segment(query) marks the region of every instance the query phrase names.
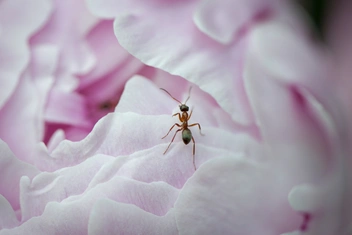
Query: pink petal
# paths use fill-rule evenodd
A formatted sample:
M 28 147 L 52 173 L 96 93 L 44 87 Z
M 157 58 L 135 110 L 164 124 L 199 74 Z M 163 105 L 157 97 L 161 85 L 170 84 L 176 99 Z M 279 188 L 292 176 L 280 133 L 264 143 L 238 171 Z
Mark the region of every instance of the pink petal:
M 177 188 L 182 188 L 185 183 L 195 173 L 193 162 L 192 150 L 191 146 L 186 146 L 178 141 L 172 145 L 165 156 L 163 153 L 166 150 L 167 144 L 160 145 L 148 150 L 141 151 L 131 155 L 125 160 L 120 159 L 121 156 L 111 163 L 111 167 L 105 169 L 100 172 L 101 176 L 97 182 L 105 181 L 111 178 L 115 174 L 134 179 L 143 182 L 165 182 Z M 202 143 L 197 143 L 196 148 L 195 163 L 198 168 L 200 168 L 204 162 L 216 157 L 228 154 L 242 155 L 245 144 L 246 145 L 250 146 L 250 143 L 243 144 L 242 149 L 238 148 L 238 152 L 232 152 L 217 146 L 208 147 Z M 233 138 L 233 142 L 241 138 Z
M 46 121 L 54 123 L 66 124 L 71 125 L 82 127 L 90 127 L 91 125 L 87 117 L 86 105 L 84 97 L 76 93 L 69 93 L 63 92 L 57 89 L 52 89 L 49 95 L 45 112 L 45 117 Z
M 3 229 L 8 228 L 12 228 L 19 225 L 19 222 L 13 209 L 7 200 L 0 194 L 0 209 L 1 207 L 0 214 L 0 230 Z
M 34 151 L 35 145 L 43 139 L 44 133 L 43 114 L 46 100 L 51 86 L 53 82 L 52 74 L 56 67 L 57 57 L 57 48 L 49 46 L 39 46 L 32 49 L 32 58 L 31 63 L 21 77 L 18 85 L 14 93 L 5 105 L 0 111 L 0 136 L 10 147 L 17 157 L 26 161 L 30 162 L 31 155 Z
M 232 117 L 235 120 L 242 124 L 248 124 L 252 122 L 251 115 L 241 78 L 242 70 L 242 59 L 244 51 L 245 41 L 245 37 L 239 37 L 237 41 L 230 45 L 222 45 L 207 37 L 196 28 L 192 20 L 192 16 L 196 6 L 196 1 L 176 2 L 176 1 L 165 4 L 156 2 L 153 4 L 144 4 L 140 2 L 129 1 L 128 3 L 123 1 L 104 1 L 105 6 L 95 1 L 90 1 L 91 9 L 98 14 L 104 14 L 109 17 L 113 12 L 118 16 L 115 21 L 115 32 L 120 44 L 132 54 L 147 64 L 164 70 L 173 74 L 181 76 L 196 84 L 203 90 L 211 94 L 217 101 Z M 217 79 L 221 79 L 224 82 L 219 83 Z M 180 35 L 188 35 L 184 37 L 180 37 Z
M 10 97 L 18 83 L 21 73 L 23 72 L 29 61 L 30 54 L 27 42 L 32 34 L 42 26 L 42 25 L 47 19 L 51 10 L 51 5 L 48 1 L 42 0 L 35 0 L 30 2 L 21 0 L 5 0 L 0 3 L 0 26 L 1 24 L 0 33 L 1 34 L 0 41 L 0 74 L 1 86 L 0 99 L 0 106 L 1 108 Z
M 127 83 L 118 105 L 116 107 L 115 111 L 123 113 L 126 112 L 133 112 L 142 114 L 147 115 L 159 115 L 169 113 L 170 107 L 177 107 L 178 105 L 174 100 L 165 98 L 165 97 L 162 91 L 156 87 L 154 83 L 138 75 L 136 75 L 130 79 Z M 164 97 L 162 100 L 160 97 Z
M 54 11 L 49 21 L 42 30 L 31 39 L 31 43 L 32 45 L 48 43 L 57 45 L 60 49 L 62 67 L 67 68 L 70 72 L 79 74 L 88 72 L 93 66 L 95 62 L 95 59 L 87 43 L 83 38 L 86 34 L 96 22 L 96 18 L 90 14 L 85 6 L 85 1 L 77 1 L 69 3 L 62 1 L 54 1 L 55 7 Z
M 115 177 L 107 182 L 99 185 L 79 196 L 72 196 L 60 203 L 56 202 L 51 202 L 46 205 L 44 213 L 40 216 L 29 219 L 20 226 L 10 230 L 1 230 L 0 235 L 13 234 L 21 234 L 25 233 L 32 234 L 88 234 L 88 222 L 90 212 L 97 201 L 103 198 L 108 198 L 119 202 L 136 205 L 145 211 L 159 215 L 165 215 L 171 208 L 178 195 L 178 191 L 170 186 L 162 182 L 157 182 L 149 184 L 142 183 L 122 177 Z
M 205 0 L 201 1 L 194 14 L 194 21 L 198 28 L 205 34 L 223 44 L 231 43 L 232 40 L 241 33 L 240 31 L 244 29 L 244 26 L 248 26 L 248 24 L 255 20 L 255 18 L 266 13 L 272 6 L 273 1 L 269 0 L 265 1 L 257 0 L 244 0 L 240 1 L 224 0 L 220 1 L 214 0 Z
M 132 112 L 149 115 L 166 114 L 170 115 L 175 113 L 180 112 L 177 102 L 173 100 L 170 96 L 163 91 L 154 86 L 156 83 L 159 87 L 167 90 L 177 99 L 183 102 L 187 99 L 190 85 L 191 87 L 192 85 L 191 96 L 187 103 L 189 107 L 194 109 L 190 122 L 196 122 L 200 123 L 202 127 L 207 126 L 219 127 L 228 131 L 232 131 L 237 132 L 241 130 L 244 130 L 255 133 L 255 130 L 247 129 L 235 124 L 231 119 L 230 115 L 224 111 L 210 95 L 201 90 L 195 85 L 189 84 L 182 78 L 171 75 L 167 75 L 163 72 L 159 72 L 155 79 L 151 82 L 140 76 L 132 77 L 127 83 L 118 105 L 116 107 L 115 112 Z M 172 80 L 165 83 L 165 79 L 172 79 Z M 176 122 L 180 121 L 176 118 L 172 118 Z
M 47 203 L 54 201 L 60 202 L 65 199 L 73 195 L 77 195 L 81 194 L 85 191 L 92 179 L 102 166 L 112 158 L 110 156 L 98 155 L 89 159 L 73 167 L 60 169 L 60 170 L 50 173 L 44 172 L 39 174 L 30 181 L 28 177 L 21 180 L 20 188 L 21 190 L 21 200 L 22 222 L 26 221 L 32 217 L 36 216 L 40 216 L 43 212 Z
M 339 218 L 344 212 L 341 206 L 346 195 L 343 191 L 345 174 L 343 164 L 344 153 L 341 138 L 341 124 L 335 111 L 340 108 L 334 95 L 332 87 L 328 87 L 331 82 L 326 74 L 321 74 L 321 67 L 324 63 L 319 65 L 316 61 L 324 61 L 320 55 L 311 50 L 300 51 L 298 45 L 305 45 L 305 41 L 280 25 L 273 24 L 264 26 L 254 33 L 247 58 L 246 83 L 248 92 L 253 108 L 262 131 L 263 139 L 270 147 L 270 152 L 280 171 L 281 182 L 287 185 L 303 184 L 296 187 L 290 194 L 290 202 L 293 208 L 303 215 L 304 220 L 297 230 L 311 234 L 341 234 L 337 228 L 343 227 Z M 269 40 L 272 34 L 280 35 L 273 41 Z M 276 50 L 266 51 L 270 46 L 273 42 Z M 265 50 L 267 53 L 265 58 L 259 54 Z M 288 34 L 294 38 L 288 39 Z
M 348 121 L 348 131 L 345 124 L 342 128 L 347 132 L 352 134 L 352 121 L 351 123 L 352 111 L 351 104 L 352 98 L 351 94 L 352 84 L 351 76 L 352 72 L 352 68 L 351 64 L 352 58 L 352 48 L 351 44 L 352 36 L 352 32 L 350 29 L 351 14 L 350 13 L 352 9 L 352 2 L 347 0 L 337 1 L 331 2 L 331 8 L 327 17 L 326 23 L 327 27 L 325 30 L 326 32 L 326 39 L 333 53 L 336 72 L 336 76 L 333 78 L 339 80 L 338 85 L 338 90 L 337 94 L 341 97 L 341 101 L 344 106 L 343 110 L 346 115 L 346 121 Z M 352 201 L 350 200 L 352 197 L 352 174 L 350 169 L 352 169 L 352 157 L 347 157 L 344 164 L 346 169 L 349 185 L 347 192 L 346 200 L 343 207 L 350 212 L 344 216 L 343 221 L 350 221 L 350 232 L 352 227 L 351 220 L 352 222 Z M 348 147 L 350 154 L 352 151 L 352 136 L 349 134 Z
M 14 210 L 20 209 L 19 188 L 20 180 L 23 176 L 27 176 L 30 178 L 32 178 L 40 172 L 33 166 L 23 162 L 17 159 L 14 155 L 9 148 L 6 143 L 0 140 L 0 151 L 1 155 L 0 162 L 0 193 L 11 205 Z
M 86 99 L 89 118 L 95 123 L 97 121 L 115 108 L 116 104 L 120 97 L 125 85 L 126 81 L 144 66 L 140 61 L 132 57 L 129 57 L 124 61 L 111 72 L 103 77 L 100 77 L 98 81 L 89 85 L 88 85 L 79 91 Z M 114 107 L 109 108 L 110 103 L 112 103 L 115 102 L 115 104 L 110 104 Z M 107 104 L 107 108 L 104 108 L 104 104 L 108 103 Z
M 249 234 L 279 234 L 286 231 L 290 231 L 300 224 L 300 216 L 294 213 L 290 208 L 287 201 L 287 189 L 282 188 L 275 184 L 278 180 L 278 176 L 268 165 L 249 160 L 244 157 L 237 157 L 229 155 L 226 157 L 220 157 L 209 161 L 202 166 L 193 177 L 189 179 L 181 191 L 179 198 L 175 205 L 176 218 L 180 234 L 231 234 L 235 231 L 239 234 L 251 235 Z
M 121 99 L 121 107 L 126 107 L 123 113 L 119 113 L 109 114 L 100 120 L 92 131 L 84 140 L 78 142 L 62 141 L 52 153 L 53 157 L 40 160 L 41 165 L 46 165 L 53 169 L 66 166 L 74 165 L 82 161 L 95 154 L 100 153 L 115 156 L 132 154 L 134 152 L 148 149 L 160 144 L 164 143 L 166 148 L 172 137 L 171 135 L 167 138 L 163 140 L 161 139 L 167 132 L 174 123 L 178 121 L 176 117 L 170 117 L 174 110 L 178 109 L 177 103 L 147 80 L 140 78 L 133 78 L 126 87 L 125 93 Z M 223 148 L 233 151 L 244 143 L 241 139 L 246 139 L 244 134 L 237 137 L 230 132 L 215 128 L 218 124 L 215 122 L 216 126 L 209 129 L 214 121 L 210 119 L 212 115 L 205 115 L 195 110 L 194 122 L 206 123 L 202 127 L 206 136 L 200 136 L 197 127 L 192 128 L 194 137 L 198 145 L 203 143 L 218 148 Z M 168 113 L 168 115 L 157 116 L 155 115 L 142 115 L 126 111 L 135 111 L 141 113 L 150 113 L 150 109 L 160 113 Z M 191 146 L 185 146 L 180 143 L 180 146 L 186 147 L 191 154 Z M 175 144 L 181 140 L 180 135 L 175 139 Z M 202 105 L 211 107 L 211 104 L 205 102 Z M 143 103 L 142 101 L 150 98 L 150 102 Z M 143 86 L 144 90 L 138 90 L 140 84 Z M 131 102 L 128 107 L 122 105 L 125 103 Z M 141 99 L 141 102 L 132 102 Z M 159 151 L 161 156 L 163 151 Z M 184 159 L 192 160 L 188 157 Z M 71 160 L 74 155 L 74 161 Z M 233 142 L 237 139 L 236 144 Z M 221 114 L 219 119 L 221 122 Z M 140 92 L 141 97 L 138 97 Z M 196 119 L 198 115 L 199 119 Z
M 177 226 L 175 220 L 173 210 L 164 216 L 159 217 L 144 211 L 135 206 L 121 203 L 118 203 L 111 200 L 101 200 L 97 202 L 92 210 L 89 221 L 88 234 L 92 235 L 97 234 L 147 234 L 155 235 L 153 234 L 178 234 Z
M 286 22 L 276 21 L 270 21 L 255 28 L 250 35 L 248 50 L 249 57 L 269 70 L 274 78 L 286 83 L 290 83 L 294 82 L 307 87 L 310 92 L 320 100 L 324 102 L 324 104 L 333 115 L 335 115 L 336 100 L 331 100 L 326 94 L 332 90 L 330 89 L 335 87 L 333 69 L 331 61 L 327 54 L 319 45 L 315 44 L 299 30 Z
M 119 45 L 113 32 L 113 20 L 102 20 L 96 24 L 86 37 L 86 39 L 96 58 L 96 64 L 93 70 L 89 73 L 81 77 L 80 88 L 86 87 L 86 86 L 98 81 L 102 77 L 113 72 L 118 67 L 126 60 L 132 56 L 129 53 Z

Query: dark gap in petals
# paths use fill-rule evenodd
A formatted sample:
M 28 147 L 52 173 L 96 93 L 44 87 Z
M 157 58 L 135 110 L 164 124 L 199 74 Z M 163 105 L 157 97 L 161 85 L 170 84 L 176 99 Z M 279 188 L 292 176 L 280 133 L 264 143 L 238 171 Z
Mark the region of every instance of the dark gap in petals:
M 46 122 L 45 125 L 44 135 L 43 142 L 47 145 L 52 136 L 58 129 L 62 129 L 63 130 L 69 127 L 69 125 L 65 124 L 52 123 Z
M 311 220 L 311 214 L 307 213 L 303 213 L 303 221 L 300 227 L 300 231 L 304 232 L 308 230 L 308 225 Z
M 302 94 L 301 93 L 296 86 L 291 86 L 290 88 L 292 96 L 296 104 L 301 107 L 305 107 L 306 105 L 306 101 Z

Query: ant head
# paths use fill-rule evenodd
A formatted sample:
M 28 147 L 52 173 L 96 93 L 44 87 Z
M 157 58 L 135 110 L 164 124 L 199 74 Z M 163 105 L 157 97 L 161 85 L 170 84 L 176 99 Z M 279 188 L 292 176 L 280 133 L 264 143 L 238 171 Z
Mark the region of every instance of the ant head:
M 189 107 L 185 104 L 182 104 L 179 106 L 181 111 L 183 112 L 187 111 L 185 112 L 189 111 Z

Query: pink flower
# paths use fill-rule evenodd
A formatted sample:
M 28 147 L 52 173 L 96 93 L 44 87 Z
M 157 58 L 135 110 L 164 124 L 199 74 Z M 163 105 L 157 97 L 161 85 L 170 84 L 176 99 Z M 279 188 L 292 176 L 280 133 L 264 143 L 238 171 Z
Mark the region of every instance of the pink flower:
M 342 207 L 347 201 L 346 185 L 347 173 L 345 162 L 348 153 L 343 132 L 345 122 L 339 101 L 335 95 L 336 84 L 330 55 L 314 42 L 294 6 L 274 0 L 223 1 L 135 1 L 88 0 L 87 5 L 92 13 L 88 12 L 83 2 L 43 1 L 33 0 L 31 4 L 36 20 L 28 21 L 34 17 L 17 11 L 24 29 L 14 32 L 15 27 L 3 28 L 16 38 L 21 38 L 21 43 L 8 38 L 13 44 L 6 58 L 0 61 L 17 82 L 9 82 L 2 74 L 1 78 L 6 84 L 6 93 L 2 93 L 0 116 L 0 151 L 0 234 L 283 234 L 347 234 L 349 208 Z M 191 128 L 196 144 L 195 172 L 192 161 L 192 143 L 184 145 L 179 134 L 165 155 L 163 154 L 172 137 L 161 139 L 179 118 L 170 116 L 179 111 L 178 103 L 158 88 L 163 87 L 180 101 L 187 100 L 189 86 L 194 87 L 187 105 L 195 109 L 188 123 L 200 123 L 205 136 L 200 135 L 196 126 Z M 5 0 L 0 5 L 7 12 L 24 10 L 22 0 Z M 20 57 L 27 56 L 27 60 L 12 66 L 6 59 Z M 1 22 L 13 22 L 13 14 L 7 14 Z M 22 55 L 17 55 L 16 44 L 22 44 Z M 112 36 L 112 21 L 113 17 L 116 39 Z M 0 41 L 0 50 L 4 50 L 6 43 Z M 102 108 L 113 108 L 117 102 L 114 112 Z

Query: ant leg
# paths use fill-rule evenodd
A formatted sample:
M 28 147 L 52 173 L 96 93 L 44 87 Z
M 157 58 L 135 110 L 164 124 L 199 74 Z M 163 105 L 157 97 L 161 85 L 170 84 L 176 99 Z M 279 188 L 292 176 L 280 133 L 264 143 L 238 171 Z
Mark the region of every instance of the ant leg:
M 179 131 L 184 130 L 182 128 L 180 129 L 178 129 L 175 133 L 170 143 L 167 148 L 163 154 L 165 154 L 169 148 L 172 142 L 173 142 L 176 135 Z
M 199 131 L 202 136 L 204 136 L 204 135 L 201 131 L 201 127 L 199 123 L 195 123 L 187 126 L 190 127 L 198 125 Z
M 178 114 L 178 117 L 181 122 L 183 122 L 183 120 L 180 114 L 181 113 L 176 113 L 171 116 L 177 116 Z
M 179 128 L 180 127 L 182 126 L 177 123 L 175 123 L 169 130 L 167 134 L 163 137 L 161 138 L 164 139 L 166 137 L 175 126 L 176 124 Z
M 193 137 L 192 136 L 193 146 L 193 163 L 195 171 L 197 168 L 196 169 L 195 158 L 195 141 Z

